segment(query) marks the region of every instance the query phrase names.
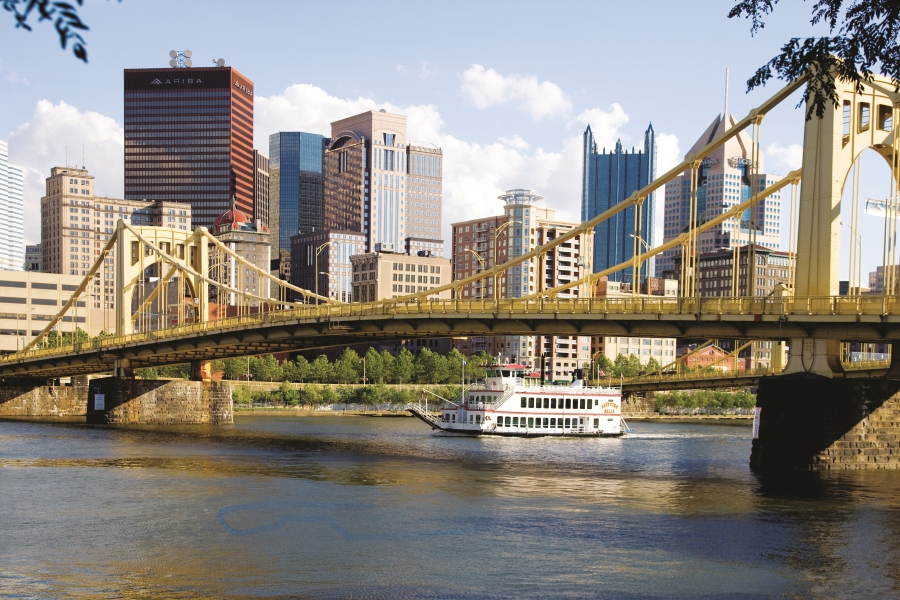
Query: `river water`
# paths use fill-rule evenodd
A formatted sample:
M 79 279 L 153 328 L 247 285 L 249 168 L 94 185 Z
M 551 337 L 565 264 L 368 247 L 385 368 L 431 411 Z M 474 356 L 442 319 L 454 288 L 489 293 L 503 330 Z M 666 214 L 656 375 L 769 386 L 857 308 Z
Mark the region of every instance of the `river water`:
M 623 439 L 467 438 L 434 433 L 415 419 L 348 417 L 280 418 L 238 416 L 233 427 L 102 427 L 71 423 L 0 421 L 0 598 L 117 597 L 128 598 L 287 597 L 362 598 L 794 598 L 900 598 L 900 472 L 816 474 L 770 479 L 753 475 L 748 468 L 750 425 L 631 423 L 637 432 Z

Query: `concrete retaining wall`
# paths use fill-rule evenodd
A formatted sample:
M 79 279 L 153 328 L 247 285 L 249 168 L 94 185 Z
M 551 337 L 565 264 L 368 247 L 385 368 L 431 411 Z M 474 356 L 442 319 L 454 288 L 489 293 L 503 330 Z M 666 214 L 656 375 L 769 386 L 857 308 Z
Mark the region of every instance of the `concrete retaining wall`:
M 220 424 L 233 422 L 233 410 L 231 382 L 207 382 L 176 380 L 138 380 L 111 377 L 91 380 L 87 400 L 87 423 L 143 424 Z
M 758 438 L 753 440 L 751 454 L 751 467 L 758 470 L 900 469 L 900 381 L 879 379 L 835 379 L 806 375 L 763 378 L 760 383 L 756 406 L 761 408 Z

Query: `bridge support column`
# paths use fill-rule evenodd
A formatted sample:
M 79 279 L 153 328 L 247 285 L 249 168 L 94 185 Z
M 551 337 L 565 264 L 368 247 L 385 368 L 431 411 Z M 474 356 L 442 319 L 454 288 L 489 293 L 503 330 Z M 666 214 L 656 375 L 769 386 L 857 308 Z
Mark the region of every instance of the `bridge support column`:
M 805 374 L 762 378 L 757 397 L 758 422 L 757 435 L 753 440 L 750 461 L 751 468 L 756 471 L 878 469 L 900 469 L 900 382 L 882 379 L 835 379 Z
M 231 384 L 227 382 L 171 380 L 141 380 L 117 377 L 91 380 L 87 396 L 87 423 L 145 424 L 220 424 L 233 422 L 233 408 Z
M 837 373 L 843 373 L 840 357 L 840 344 L 838 340 L 807 338 L 792 338 L 790 344 L 788 362 L 784 370 L 784 374 L 806 373 L 831 378 Z
M 207 382 L 212 381 L 212 361 L 208 360 L 191 360 L 191 381 L 198 381 Z
M 115 377 L 127 378 L 134 379 L 134 370 L 131 359 L 118 359 L 115 362 L 114 371 Z
M 72 385 L 61 386 L 49 384 L 48 380 L 20 381 L 6 383 L 0 386 L 0 417 L 83 417 L 86 411 L 87 397 L 87 389 L 82 377 L 72 377 Z

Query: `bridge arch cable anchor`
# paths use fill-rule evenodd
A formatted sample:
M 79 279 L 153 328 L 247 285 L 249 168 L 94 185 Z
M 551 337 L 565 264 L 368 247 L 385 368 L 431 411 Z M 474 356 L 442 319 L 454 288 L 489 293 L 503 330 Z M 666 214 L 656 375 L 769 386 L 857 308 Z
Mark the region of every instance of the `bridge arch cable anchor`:
M 481 272 L 442 286 L 393 299 L 393 303 L 404 303 L 450 291 L 459 286 L 464 287 L 476 282 L 502 273 L 566 242 L 579 235 L 591 230 L 596 226 L 637 203 L 640 198 L 646 197 L 691 168 L 692 162 L 703 158 L 725 144 L 785 100 L 805 83 L 807 79 L 805 75 L 789 83 L 757 107 L 750 110 L 748 114 L 720 136 L 644 187 L 632 193 L 627 199 L 597 216 L 582 223 L 551 241 L 539 246 L 528 252 L 508 260 L 488 272 Z M 499 285 L 495 278 L 494 286 Z
M 46 337 L 76 303 L 83 293 L 111 251 L 118 237 L 118 229 L 110 238 L 110 239 L 101 251 L 88 273 L 73 293 L 70 298 L 57 314 L 41 332 L 30 342 L 21 349 L 16 355 L 23 354 L 30 351 L 43 341 Z M 73 320 L 74 329 L 73 334 L 77 329 L 77 322 Z
M 298 292 L 306 298 L 313 298 L 331 304 L 347 304 L 347 303 L 316 294 L 309 290 L 299 287 L 273 276 L 269 273 L 243 258 L 214 236 L 204 227 L 198 227 L 203 237 L 204 237 L 216 247 L 259 275 L 273 282 L 279 287 L 292 290 Z

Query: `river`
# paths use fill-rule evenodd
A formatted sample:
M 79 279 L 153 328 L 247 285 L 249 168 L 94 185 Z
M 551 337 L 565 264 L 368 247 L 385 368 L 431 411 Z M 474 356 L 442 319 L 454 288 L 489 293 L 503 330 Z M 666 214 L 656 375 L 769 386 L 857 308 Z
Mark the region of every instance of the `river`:
M 237 417 L 234 425 L 209 427 L 104 427 L 70 423 L 0 421 L 0 597 L 33 598 L 199 598 L 224 597 L 409 598 L 661 598 L 900 597 L 900 472 L 798 474 L 787 478 L 756 477 L 749 469 L 750 425 L 632 423 L 636 433 L 622 439 L 472 438 L 435 434 L 415 419 L 350 417 Z

